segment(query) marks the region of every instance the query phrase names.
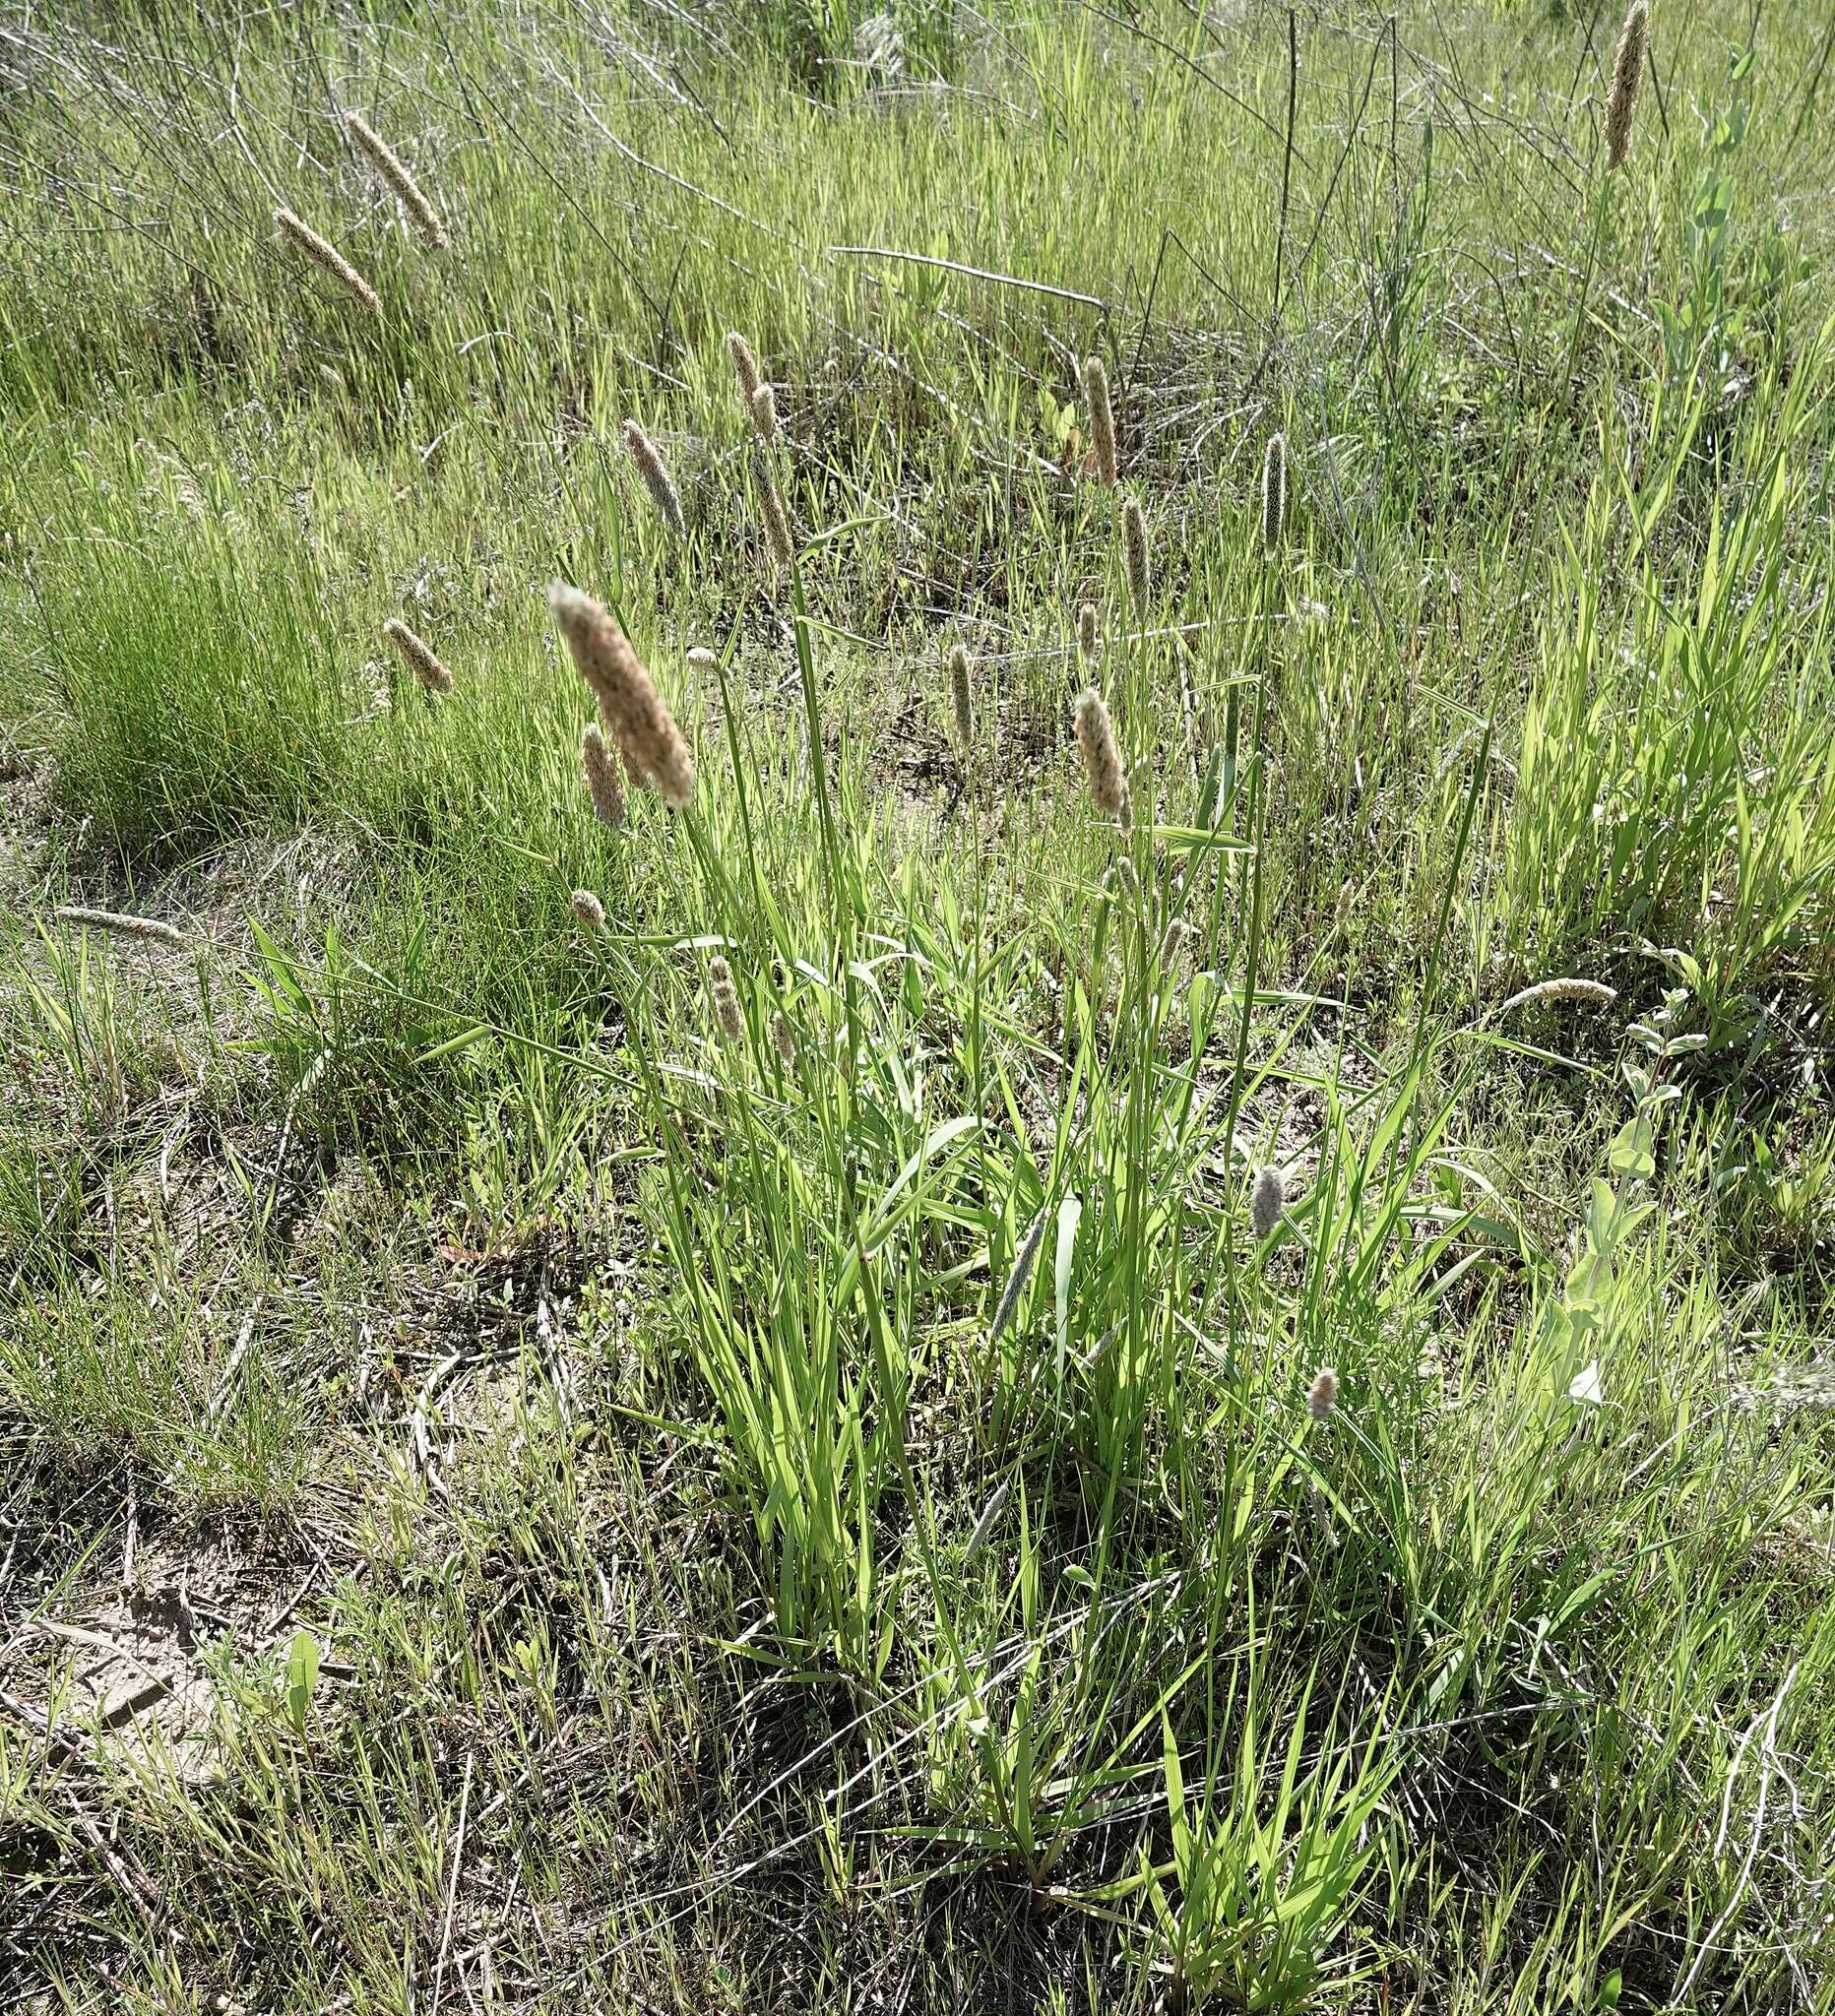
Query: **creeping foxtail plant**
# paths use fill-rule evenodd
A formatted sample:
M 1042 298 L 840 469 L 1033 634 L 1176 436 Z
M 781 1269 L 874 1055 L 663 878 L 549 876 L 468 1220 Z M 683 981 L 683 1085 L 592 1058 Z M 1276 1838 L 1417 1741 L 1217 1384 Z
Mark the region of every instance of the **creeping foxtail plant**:
M 780 428 L 773 387 L 768 383 L 761 383 L 751 397 L 749 407 L 754 429 L 760 441 L 767 447 L 775 446 L 779 437 Z
M 723 1036 L 730 1042 L 739 1043 L 744 1038 L 744 1022 L 741 1004 L 730 965 L 724 956 L 716 955 L 709 963 L 709 996 L 715 1019 Z
M 275 222 L 284 235 L 372 313 L 380 313 L 381 301 L 375 290 L 330 242 L 309 226 L 289 209 L 280 206 L 273 213 Z
M 1635 103 L 1641 86 L 1649 41 L 1649 13 L 1647 0 L 1633 0 L 1614 50 L 1613 77 L 1603 125 L 1609 171 L 1620 167 L 1629 154 Z
M 1131 825 L 1131 794 L 1126 772 L 1119 753 L 1108 707 L 1093 685 L 1080 694 L 1075 706 L 1075 729 L 1089 789 L 1097 807 L 1125 830 Z
M 132 914 L 73 906 L 61 906 L 54 911 L 56 921 L 84 928 L 94 928 L 182 950 L 187 942 L 183 933 L 175 927 L 162 921 Z
M 1337 1403 L 1339 1392 L 1339 1376 L 1334 1368 L 1327 1364 L 1317 1371 L 1308 1389 L 1307 1404 L 1310 1417 L 1316 1422 L 1325 1420 L 1332 1413 Z
M 950 651 L 948 664 L 952 724 L 959 750 L 965 758 L 970 752 L 973 734 L 973 715 L 970 657 L 965 643 L 957 642 Z
M 1250 1199 L 1250 1222 L 1253 1234 L 1258 1241 L 1267 1238 L 1277 1228 L 1286 1205 L 1286 1182 L 1281 1168 L 1268 1164 L 1259 1168 L 1254 1175 Z
M 755 397 L 763 381 L 755 356 L 744 337 L 736 332 L 729 332 L 725 340 L 733 365 L 741 399 L 750 415 Z
M 679 497 L 674 483 L 656 447 L 640 424 L 633 418 L 627 418 L 622 425 L 622 440 L 656 508 L 673 534 L 680 537 L 686 529 Z
M 606 740 L 600 723 L 596 721 L 586 726 L 582 740 L 582 758 L 584 771 L 596 818 L 601 823 L 614 829 L 622 827 L 626 809 L 624 789 L 616 755 Z
M 1261 506 L 1263 549 L 1271 554 L 1279 548 L 1284 536 L 1288 512 L 1289 484 L 1287 450 L 1284 434 L 1276 433 L 1269 441 L 1265 455 L 1261 482 Z
M 448 242 L 445 226 L 435 208 L 397 155 L 364 119 L 353 113 L 347 115 L 347 130 L 416 222 L 424 242 L 432 249 L 442 249 Z
M 1117 449 L 1112 407 L 1107 370 L 1100 356 L 1092 355 L 1085 360 L 1082 375 L 1094 452 L 1099 477 L 1105 486 L 1113 488 L 1117 480 Z
M 1138 500 L 1131 496 L 1125 500 L 1122 519 L 1124 556 L 1129 587 L 1137 607 L 1144 611 L 1150 599 L 1152 587 L 1151 564 L 1144 512 Z
M 690 803 L 694 788 L 693 763 L 680 729 L 619 624 L 599 602 L 571 585 L 556 581 L 549 586 L 547 602 L 580 673 L 596 697 L 601 717 L 634 779 L 651 784 L 667 806 L 680 811 Z
M 1086 600 L 1078 608 L 1077 639 L 1080 658 L 1086 665 L 1093 666 L 1099 654 L 1101 642 L 1098 611 L 1095 602 Z
M 789 1020 L 785 1012 L 780 1009 L 774 1015 L 772 1023 L 772 1040 L 781 1059 L 789 1066 L 794 1066 L 796 1059 L 794 1037 Z
M 452 691 L 454 680 L 451 671 L 424 641 L 399 618 L 385 621 L 384 631 L 418 683 L 429 692 L 441 695 Z
M 582 888 L 573 891 L 571 901 L 574 914 L 581 924 L 592 930 L 603 930 L 606 920 L 606 914 L 601 901 L 594 891 Z

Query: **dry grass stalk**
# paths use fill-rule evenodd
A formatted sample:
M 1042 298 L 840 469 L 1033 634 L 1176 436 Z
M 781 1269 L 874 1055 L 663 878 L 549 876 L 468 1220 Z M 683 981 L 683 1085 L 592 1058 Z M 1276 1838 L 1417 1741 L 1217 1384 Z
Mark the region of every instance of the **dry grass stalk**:
M 1645 0 L 1633 0 L 1614 50 L 1613 77 L 1603 127 L 1609 171 L 1620 167 L 1629 154 L 1635 103 L 1641 86 L 1649 41 L 1649 11 Z
M 793 548 L 788 517 L 771 461 L 760 443 L 754 452 L 754 471 L 767 536 L 775 562 L 780 571 L 790 570 L 793 559 Z
M 136 444 L 150 454 L 157 469 L 165 475 L 170 484 L 172 494 L 186 515 L 195 523 L 204 524 L 211 515 L 204 496 L 186 468 L 176 457 L 164 451 L 152 449 L 149 443 Z M 145 491 L 151 501 L 162 501 L 160 489 L 157 481 L 150 474 Z
M 426 643 L 401 620 L 392 618 L 384 624 L 384 631 L 418 683 L 430 693 L 445 694 L 452 690 L 454 682 L 453 674 Z
M 754 399 L 763 382 L 755 356 L 745 339 L 736 332 L 729 332 L 725 340 L 734 368 L 741 399 L 750 415 Z
M 1118 466 L 1114 420 L 1107 374 L 1100 356 L 1092 355 L 1085 360 L 1082 375 L 1094 452 L 1100 480 L 1107 488 L 1116 486 Z
M 1150 598 L 1152 587 L 1151 565 L 1144 512 L 1138 500 L 1131 496 L 1125 500 L 1122 519 L 1124 556 L 1130 591 L 1138 607 L 1145 611 Z
M 548 589 L 548 604 L 580 673 L 596 697 L 601 717 L 635 781 L 649 783 L 671 809 L 683 810 L 693 797 L 694 776 L 692 761 L 681 731 L 619 624 L 599 602 L 571 585 L 556 581 Z
M 606 739 L 598 721 L 588 724 L 582 738 L 582 762 L 596 818 L 601 823 L 614 829 L 622 827 L 626 809 L 625 794 L 616 755 Z
M 371 313 L 381 313 L 380 296 L 334 246 L 285 207 L 278 207 L 272 215 L 282 233 L 331 276 Z
M 776 408 L 774 390 L 769 383 L 759 384 L 748 405 L 754 428 L 759 440 L 767 447 L 775 446 L 779 438 L 780 425 Z
M 1339 1392 L 1339 1377 L 1335 1369 L 1328 1365 L 1320 1368 L 1309 1386 L 1307 1400 L 1309 1414 L 1315 1422 L 1325 1420 L 1332 1413 L 1337 1403 Z
M 585 889 L 577 889 L 572 893 L 571 902 L 574 914 L 581 924 L 592 930 L 603 930 L 606 922 L 606 914 L 601 899 L 592 891 Z
M 1286 1206 L 1286 1182 L 1282 1169 L 1272 1165 L 1261 1166 L 1255 1173 L 1250 1196 L 1250 1221 L 1252 1232 L 1258 1241 L 1267 1238 L 1278 1225 Z
M 1265 454 L 1261 485 L 1262 537 L 1265 551 L 1272 553 L 1279 548 L 1285 532 L 1289 499 L 1289 479 L 1285 436 L 1278 432 L 1270 440 Z
M 640 424 L 633 418 L 627 418 L 622 425 L 622 441 L 637 469 L 654 505 L 672 533 L 679 537 L 685 534 L 685 521 L 676 487 L 656 447 Z
M 715 1018 L 723 1036 L 730 1042 L 737 1043 L 743 1040 L 745 1030 L 741 1003 L 730 965 L 724 956 L 716 955 L 709 963 L 709 995 Z
M 1121 760 L 1108 708 L 1094 685 L 1080 694 L 1075 707 L 1075 729 L 1089 789 L 1098 807 L 1125 830 L 1131 825 L 1131 793 L 1125 770 Z
M 443 220 L 405 164 L 382 138 L 358 114 L 347 114 L 347 130 L 413 219 L 425 243 L 432 249 L 442 249 L 449 243 Z
M 186 946 L 186 937 L 176 927 L 158 920 L 131 914 L 74 906 L 62 906 L 53 911 L 56 921 L 80 927 L 93 928 L 180 949 Z
M 970 751 L 973 735 L 973 712 L 970 658 L 966 645 L 958 641 L 951 649 L 948 661 L 948 670 L 953 728 L 959 751 L 966 758 Z

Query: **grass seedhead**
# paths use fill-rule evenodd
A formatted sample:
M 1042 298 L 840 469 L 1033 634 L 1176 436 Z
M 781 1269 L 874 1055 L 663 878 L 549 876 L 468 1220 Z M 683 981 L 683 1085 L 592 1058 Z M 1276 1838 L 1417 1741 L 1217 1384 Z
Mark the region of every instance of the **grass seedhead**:
M 1090 794 L 1099 809 L 1126 832 L 1131 823 L 1132 795 L 1107 705 L 1093 685 L 1078 697 L 1074 717 L 1076 736 Z
M 380 314 L 382 304 L 377 292 L 329 241 L 308 225 L 290 209 L 280 207 L 273 212 L 274 220 L 284 238 L 290 242 L 372 314 Z
M 447 232 L 439 214 L 401 159 L 365 120 L 355 113 L 347 115 L 347 131 L 412 218 L 427 247 L 438 250 L 449 244 Z
M 683 736 L 619 623 L 599 602 L 571 585 L 556 581 L 548 589 L 548 604 L 576 665 L 599 704 L 601 718 L 613 736 L 634 781 L 651 786 L 670 809 L 685 810 L 694 793 L 694 768 Z
M 424 641 L 403 621 L 391 617 L 383 627 L 386 635 L 418 684 L 429 693 L 443 695 L 453 690 L 454 680 L 451 671 Z
M 1093 452 L 1100 481 L 1107 488 L 1115 487 L 1118 477 L 1116 434 L 1107 374 L 1101 357 L 1093 354 L 1084 361 L 1082 376 L 1090 425 Z
M 621 437 L 655 507 L 671 533 L 679 538 L 685 535 L 685 522 L 679 496 L 674 483 L 655 445 L 640 424 L 632 417 L 623 422 Z
M 1632 134 L 1634 112 L 1646 64 L 1649 35 L 1649 12 L 1647 0 L 1634 0 L 1627 13 L 1614 54 L 1612 82 L 1603 126 L 1609 171 L 1621 167 L 1628 157 Z

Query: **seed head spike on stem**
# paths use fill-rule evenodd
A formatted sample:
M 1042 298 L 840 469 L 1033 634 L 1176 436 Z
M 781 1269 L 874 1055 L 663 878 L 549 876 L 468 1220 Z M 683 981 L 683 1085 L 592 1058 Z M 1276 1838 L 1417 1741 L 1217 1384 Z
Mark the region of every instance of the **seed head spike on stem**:
M 306 223 L 290 209 L 280 207 L 273 212 L 274 220 L 284 237 L 291 242 L 356 299 L 371 313 L 380 313 L 382 302 L 375 290 L 330 242 Z
M 669 808 L 682 811 L 691 800 L 695 785 L 692 760 L 679 727 L 619 624 L 596 599 L 569 584 L 556 581 L 548 589 L 548 605 L 580 673 L 597 700 L 602 722 L 610 731 L 634 780 L 650 784 Z
M 685 521 L 676 487 L 657 448 L 637 420 L 627 417 L 622 428 L 623 442 L 656 508 L 672 534 L 679 537 L 685 533 Z
M 449 243 L 445 226 L 435 208 L 401 159 L 375 130 L 357 114 L 351 113 L 346 117 L 347 131 L 412 217 L 426 244 L 436 251 Z
M 1603 124 L 1609 172 L 1621 166 L 1628 157 L 1635 105 L 1646 65 L 1649 36 L 1649 12 L 1647 0 L 1635 0 L 1627 12 L 1614 55 L 1613 78 Z
M 1108 708 L 1098 690 L 1092 685 L 1079 696 L 1075 710 L 1075 729 L 1089 789 L 1097 807 L 1126 831 L 1131 823 L 1131 794 L 1125 770 L 1120 756 Z

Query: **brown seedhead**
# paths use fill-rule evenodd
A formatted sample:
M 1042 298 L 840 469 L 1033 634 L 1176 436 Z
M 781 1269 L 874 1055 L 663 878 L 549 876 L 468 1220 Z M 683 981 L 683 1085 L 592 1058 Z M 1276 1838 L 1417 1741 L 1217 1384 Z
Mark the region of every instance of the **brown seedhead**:
M 1647 0 L 1633 0 L 1614 50 L 1613 76 L 1603 126 L 1609 171 L 1620 167 L 1627 158 L 1632 134 L 1633 116 L 1646 63 L 1649 37 L 1649 12 Z
M 1095 459 L 1100 479 L 1106 487 L 1115 487 L 1118 468 L 1114 418 L 1107 370 L 1100 356 L 1092 355 L 1085 360 L 1082 375 Z
M 440 695 L 450 692 L 454 684 L 453 674 L 426 643 L 407 625 L 398 619 L 392 618 L 385 622 L 384 631 L 418 683 L 429 692 Z
M 381 311 L 381 300 L 375 290 L 333 245 L 288 209 L 281 207 L 274 210 L 274 220 L 285 239 L 291 242 L 373 314 Z
M 347 116 L 347 130 L 413 219 L 425 243 L 432 249 L 441 249 L 449 242 L 442 220 L 406 165 L 366 121 L 354 113 Z
M 621 429 L 623 443 L 636 467 L 653 503 L 672 534 L 679 537 L 685 533 L 685 523 L 679 497 L 672 479 L 656 447 L 640 424 L 633 418 L 626 418 Z
M 1075 731 L 1090 792 L 1099 809 L 1126 830 L 1131 822 L 1131 791 L 1119 752 L 1108 708 L 1094 685 L 1080 694 L 1075 707 Z
M 1339 1392 L 1339 1377 L 1335 1369 L 1328 1365 L 1320 1368 L 1314 1376 L 1307 1393 L 1308 1412 L 1315 1422 L 1324 1421 L 1336 1408 Z
M 781 572 L 791 568 L 794 550 L 788 517 L 771 459 L 761 444 L 755 444 L 753 463 L 760 507 L 775 564 Z
M 736 1044 L 743 1040 L 745 1029 L 741 1003 L 730 965 L 724 956 L 716 955 L 709 963 L 709 997 L 717 1025 L 726 1040 Z
M 744 337 L 735 331 L 727 336 L 726 342 L 734 369 L 742 402 L 750 414 L 755 397 L 763 381 L 755 356 Z
M 671 809 L 683 810 L 693 797 L 694 778 L 693 762 L 678 726 L 620 625 L 598 601 L 571 585 L 556 581 L 548 589 L 548 604 L 576 665 L 598 702 L 601 715 L 635 781 L 650 784 Z
M 1125 500 L 1122 517 L 1124 557 L 1130 592 L 1138 608 L 1144 611 L 1149 603 L 1152 589 L 1151 562 L 1144 512 L 1138 500 L 1131 496 Z

